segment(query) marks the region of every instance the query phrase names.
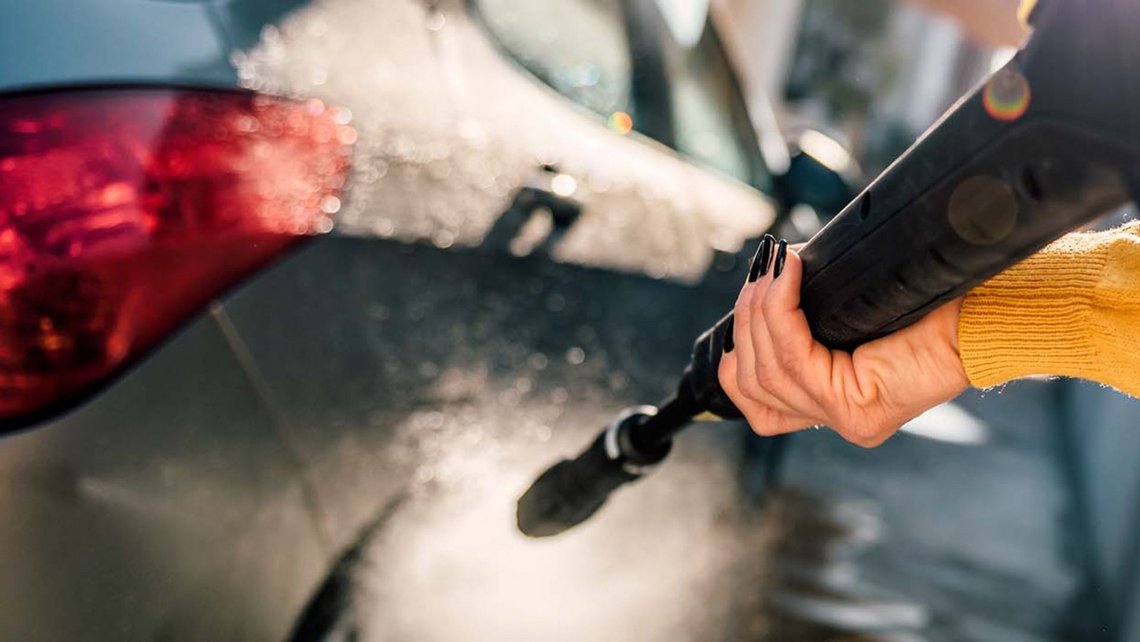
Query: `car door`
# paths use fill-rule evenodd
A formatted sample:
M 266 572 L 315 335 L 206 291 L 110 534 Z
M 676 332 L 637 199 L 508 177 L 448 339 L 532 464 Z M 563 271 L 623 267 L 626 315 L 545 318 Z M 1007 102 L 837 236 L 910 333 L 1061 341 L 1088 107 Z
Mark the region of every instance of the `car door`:
M 758 237 L 774 220 L 774 206 L 758 191 L 720 173 L 700 168 L 662 144 L 589 112 L 536 80 L 503 51 L 467 2 L 334 0 L 301 7 L 260 32 L 257 43 L 235 55 L 240 79 L 250 89 L 316 97 L 349 110 L 358 135 L 353 183 L 338 214 L 338 238 L 324 239 L 224 304 L 311 466 L 335 542 L 352 542 L 386 505 L 445 476 L 451 443 L 481 435 L 498 444 L 563 430 L 569 444 L 615 407 L 664 395 L 683 365 L 693 336 L 728 305 L 740 274 L 727 274 L 747 239 Z M 581 419 L 555 421 L 572 406 L 582 410 Z M 621 34 L 622 22 L 599 27 Z

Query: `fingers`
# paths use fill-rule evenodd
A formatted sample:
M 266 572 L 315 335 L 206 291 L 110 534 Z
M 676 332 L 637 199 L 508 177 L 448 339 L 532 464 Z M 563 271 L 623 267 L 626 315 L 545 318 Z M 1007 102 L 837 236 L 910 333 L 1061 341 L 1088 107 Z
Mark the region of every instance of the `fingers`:
M 800 297 L 803 273 L 802 261 L 796 253 L 789 252 L 779 278 L 772 283 L 761 305 L 775 360 L 774 367 L 810 396 L 815 404 L 819 405 L 827 390 L 819 390 L 821 381 L 817 375 L 830 370 L 830 352 L 815 341 L 806 317 L 800 306 Z
M 783 242 L 771 253 L 772 240 L 766 240 L 735 308 L 734 348 L 723 357 L 719 374 L 722 387 L 759 435 L 790 433 L 812 425 L 827 424 L 847 440 L 865 447 L 877 446 L 891 436 L 902 423 L 925 410 L 960 393 L 968 385 L 958 352 L 956 332 L 959 303 L 954 301 L 909 328 L 859 348 L 852 353 L 832 351 L 814 339 L 801 305 L 800 294 L 804 276 L 801 258 Z
M 722 388 L 737 407 L 742 412 L 753 431 L 762 436 L 774 436 L 799 431 L 817 424 L 819 422 L 809 418 L 782 412 L 742 394 L 737 384 L 738 354 L 735 350 L 722 358 L 719 372 Z
M 751 333 L 756 355 L 756 376 L 753 383 L 796 414 L 802 416 L 820 416 L 824 414 L 816 398 L 806 391 L 800 376 L 793 376 L 796 371 L 807 366 L 804 362 L 810 355 L 814 341 L 803 314 L 798 309 L 800 283 L 802 279 L 802 265 L 795 254 L 788 252 L 786 243 L 780 244 L 769 276 L 758 283 L 756 292 L 750 301 Z M 777 334 L 772 331 L 779 326 L 787 331 Z M 746 395 L 754 390 L 742 387 Z
M 779 412 L 790 413 L 795 411 L 770 394 L 760 385 L 757 367 L 757 355 L 769 352 L 768 339 L 764 337 L 765 345 L 757 346 L 754 341 L 752 303 L 755 297 L 762 296 L 764 291 L 759 285 L 766 282 L 765 277 L 770 273 L 776 253 L 776 239 L 770 235 L 766 235 L 762 241 L 751 266 L 748 278 L 738 298 L 734 313 L 734 349 L 731 351 L 737 361 L 735 386 L 746 397 L 766 405 Z

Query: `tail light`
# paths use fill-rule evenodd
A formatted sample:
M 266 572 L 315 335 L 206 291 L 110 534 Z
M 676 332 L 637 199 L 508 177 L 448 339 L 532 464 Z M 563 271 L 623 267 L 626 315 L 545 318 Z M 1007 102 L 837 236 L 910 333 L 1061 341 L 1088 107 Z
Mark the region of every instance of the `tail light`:
M 355 136 L 339 113 L 316 101 L 294 102 L 240 92 L 143 88 L 31 94 L 0 97 L 0 423 L 13 427 L 75 403 L 164 338 L 214 297 L 303 238 L 329 230 L 349 164 L 348 148 Z

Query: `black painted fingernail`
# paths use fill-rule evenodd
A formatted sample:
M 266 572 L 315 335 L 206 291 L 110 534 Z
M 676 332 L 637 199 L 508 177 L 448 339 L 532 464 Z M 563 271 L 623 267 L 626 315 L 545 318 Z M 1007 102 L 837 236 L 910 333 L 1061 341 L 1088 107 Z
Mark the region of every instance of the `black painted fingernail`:
M 725 354 L 731 353 L 735 349 L 734 338 L 734 316 L 727 321 L 725 332 L 725 337 L 723 341 L 723 349 Z
M 763 239 L 758 250 L 753 260 L 748 279 L 749 284 L 755 282 L 762 276 L 765 276 L 768 272 L 772 258 L 773 250 L 776 240 L 771 234 L 766 234 Z
M 779 247 L 775 257 L 774 278 L 778 278 L 782 273 L 785 263 L 787 254 L 788 244 L 786 240 L 781 240 L 779 243 Z

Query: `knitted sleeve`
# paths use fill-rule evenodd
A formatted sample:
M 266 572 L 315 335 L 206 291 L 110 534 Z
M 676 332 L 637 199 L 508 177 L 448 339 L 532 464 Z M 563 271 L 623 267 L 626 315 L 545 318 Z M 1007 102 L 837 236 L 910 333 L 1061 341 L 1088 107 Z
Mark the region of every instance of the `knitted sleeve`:
M 965 299 L 959 321 L 959 351 L 967 374 L 973 386 L 983 388 L 1030 375 L 1057 375 L 1092 380 L 1140 397 L 1140 223 L 1133 223 L 1109 232 L 1071 234 L 972 291 Z

